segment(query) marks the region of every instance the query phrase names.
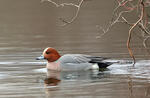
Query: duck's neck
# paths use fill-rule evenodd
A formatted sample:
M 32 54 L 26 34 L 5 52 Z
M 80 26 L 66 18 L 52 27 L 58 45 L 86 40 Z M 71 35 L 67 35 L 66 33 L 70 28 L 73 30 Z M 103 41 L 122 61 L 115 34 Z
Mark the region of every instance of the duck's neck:
M 59 53 L 58 54 L 54 56 L 54 60 L 56 61 L 61 57 Z

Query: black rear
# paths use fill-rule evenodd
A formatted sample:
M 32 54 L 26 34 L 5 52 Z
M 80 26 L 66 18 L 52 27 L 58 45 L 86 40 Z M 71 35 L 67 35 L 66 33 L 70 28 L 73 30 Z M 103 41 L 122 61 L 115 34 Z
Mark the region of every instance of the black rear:
M 114 63 L 110 62 L 104 62 L 103 60 L 107 59 L 108 58 L 96 57 L 90 57 L 91 61 L 88 62 L 91 63 L 97 63 L 99 67 L 99 69 L 106 68 L 112 64 Z
M 114 63 L 110 62 L 103 62 L 93 61 L 88 62 L 91 63 L 97 63 L 100 69 L 101 68 L 106 68 L 112 64 Z

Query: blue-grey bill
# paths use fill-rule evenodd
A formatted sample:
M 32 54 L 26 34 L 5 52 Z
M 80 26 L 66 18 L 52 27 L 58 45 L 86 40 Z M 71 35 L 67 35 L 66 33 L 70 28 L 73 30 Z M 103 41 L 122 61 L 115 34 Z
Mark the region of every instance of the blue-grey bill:
M 41 56 L 36 58 L 36 60 L 44 60 L 44 56 L 42 54 Z

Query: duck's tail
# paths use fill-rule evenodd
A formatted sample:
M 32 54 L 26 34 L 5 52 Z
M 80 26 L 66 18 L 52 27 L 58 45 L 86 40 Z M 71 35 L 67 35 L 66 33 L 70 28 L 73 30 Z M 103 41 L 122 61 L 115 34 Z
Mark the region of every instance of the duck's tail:
M 114 64 L 112 62 L 108 62 L 96 61 L 91 61 L 89 62 L 97 65 L 98 65 L 98 67 L 99 69 L 106 68 L 112 64 Z
M 104 68 L 106 68 L 114 63 L 110 62 L 99 62 L 98 64 L 97 62 L 99 69 Z
M 114 62 L 108 61 L 94 61 L 91 63 L 96 63 L 98 65 L 99 69 L 106 68 L 111 65 L 114 64 L 132 64 L 134 62 L 132 61 L 112 61 Z
M 104 61 L 109 58 L 97 57 L 88 57 L 92 60 L 88 63 L 91 63 L 96 64 L 99 69 L 106 68 L 112 64 L 114 63 L 108 61 Z

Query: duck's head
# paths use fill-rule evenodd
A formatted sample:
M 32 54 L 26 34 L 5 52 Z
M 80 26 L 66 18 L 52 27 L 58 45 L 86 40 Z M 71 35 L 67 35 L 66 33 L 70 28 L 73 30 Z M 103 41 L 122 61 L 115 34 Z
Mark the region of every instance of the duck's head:
M 56 49 L 49 47 L 45 49 L 44 48 L 43 55 L 41 55 L 41 56 L 36 58 L 36 60 L 40 60 L 45 59 L 49 62 L 53 62 L 57 60 L 61 57 L 60 55 L 56 50 Z

